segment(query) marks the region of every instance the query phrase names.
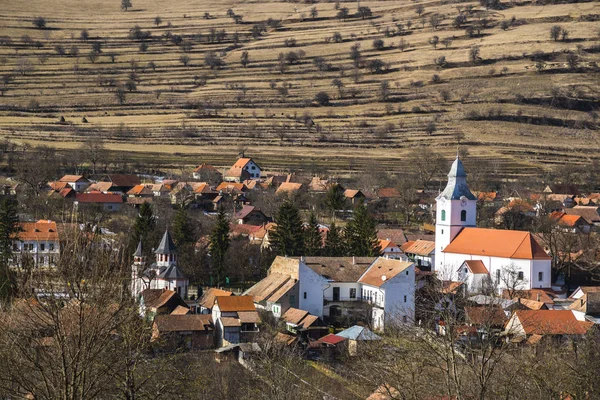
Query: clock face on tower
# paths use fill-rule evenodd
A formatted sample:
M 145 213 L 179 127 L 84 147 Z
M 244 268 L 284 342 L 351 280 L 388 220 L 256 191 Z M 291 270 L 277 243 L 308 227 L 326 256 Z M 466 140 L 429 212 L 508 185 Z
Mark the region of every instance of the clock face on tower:
M 464 207 L 467 205 L 467 198 L 463 196 L 461 198 L 461 206 Z

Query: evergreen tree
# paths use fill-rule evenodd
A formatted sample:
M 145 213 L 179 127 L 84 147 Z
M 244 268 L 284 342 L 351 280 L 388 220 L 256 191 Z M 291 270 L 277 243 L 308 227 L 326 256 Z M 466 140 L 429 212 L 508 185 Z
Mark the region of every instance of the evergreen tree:
M 313 212 L 311 214 L 308 223 L 304 229 L 304 240 L 305 254 L 303 255 L 310 256 L 317 256 L 321 254 L 323 243 L 317 219 Z
M 133 247 L 137 246 L 137 242 L 141 240 L 145 255 L 146 256 L 151 256 L 150 252 L 153 246 L 149 241 L 152 239 L 154 231 L 156 228 L 156 217 L 154 216 L 151 204 L 147 203 L 143 203 L 140 207 L 139 212 L 134 222 L 133 229 L 133 237 L 130 242 Z M 133 254 L 133 251 L 129 252 Z
M 210 236 L 209 251 L 213 268 L 213 274 L 215 278 L 215 283 L 218 287 L 224 277 L 225 263 L 225 257 L 230 244 L 230 233 L 229 222 L 227 219 L 223 208 L 221 207 L 218 212 L 216 224 Z
M 330 257 L 338 257 L 346 255 L 346 245 L 344 239 L 342 230 L 333 222 L 330 227 L 329 231 L 326 238 L 324 250 L 324 255 Z
M 369 214 L 365 205 L 361 203 L 355 209 L 353 213 L 353 218 L 348 224 L 345 231 L 345 236 L 350 254 L 354 256 L 370 256 L 368 257 L 378 256 L 382 253 L 377 235 L 376 223 Z
M 338 184 L 333 184 L 329 189 L 326 194 L 325 201 L 325 205 L 328 209 L 332 211 L 332 216 L 335 221 L 335 214 L 336 210 L 340 210 L 344 207 L 346 200 L 344 195 L 343 190 Z
M 271 244 L 279 255 L 290 256 L 301 256 L 304 252 L 304 239 L 302 222 L 298 208 L 291 201 L 285 201 L 280 207 L 276 216 L 276 221 L 277 225 L 272 234 Z
M 3 198 L 0 203 L 0 299 L 3 300 L 9 298 L 11 291 L 11 284 L 9 264 L 13 253 L 13 238 L 17 235 L 19 230 L 16 201 L 7 198 Z
M 171 229 L 173 240 L 178 248 L 184 248 L 190 245 L 194 245 L 196 241 L 195 230 L 184 207 L 180 207 L 177 212 L 173 220 L 173 224 Z

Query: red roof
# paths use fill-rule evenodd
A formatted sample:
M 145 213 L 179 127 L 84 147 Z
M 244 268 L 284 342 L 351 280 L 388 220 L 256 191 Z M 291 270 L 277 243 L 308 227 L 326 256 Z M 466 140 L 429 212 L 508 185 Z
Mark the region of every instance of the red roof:
M 329 334 L 319 339 L 319 342 L 335 345 L 342 342 L 346 340 L 346 338 L 333 334 Z
M 551 259 L 541 246 L 535 239 L 531 233 L 524 231 L 475 228 L 463 228 L 455 238 L 443 251 L 448 253 L 478 255 L 507 258 L 522 259 L 541 259 L 547 260 Z
M 21 222 L 18 224 L 20 231 L 16 235 L 19 240 L 33 240 L 37 241 L 42 240 L 42 241 L 51 240 L 58 240 L 57 226 L 55 221 L 47 220 L 40 220 L 36 222 Z
M 256 309 L 253 300 L 253 296 L 215 296 L 215 303 L 218 304 L 219 308 L 222 312 L 255 311 Z
M 398 190 L 394 188 L 380 188 L 377 192 L 377 196 L 380 198 L 396 198 L 400 197 L 400 194 Z
M 120 194 L 106 193 L 82 193 L 76 195 L 76 201 L 80 203 L 123 203 L 122 197 Z
M 518 319 L 526 334 L 553 335 L 584 335 L 594 323 L 577 320 L 574 314 L 571 310 L 517 310 L 513 317 Z

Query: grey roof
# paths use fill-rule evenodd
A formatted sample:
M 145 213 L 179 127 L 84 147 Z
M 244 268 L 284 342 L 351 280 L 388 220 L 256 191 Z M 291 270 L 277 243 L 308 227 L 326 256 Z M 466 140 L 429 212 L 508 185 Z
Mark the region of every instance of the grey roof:
M 172 264 L 171 265 L 164 267 L 159 268 L 159 273 L 157 277 L 160 278 L 168 280 L 173 279 L 185 279 L 185 275 L 178 269 L 176 265 Z
M 463 196 L 469 200 L 476 200 L 476 198 L 470 190 L 466 181 L 467 175 L 461 160 L 457 157 L 453 163 L 449 173 L 448 174 L 448 181 L 447 185 L 438 198 L 444 198 L 448 200 L 460 200 Z
M 371 331 L 367 328 L 356 325 L 353 326 L 340 332 L 336 333 L 337 336 L 343 337 L 347 339 L 354 340 L 379 340 L 382 338 Z
M 140 240 L 137 246 L 135 253 L 132 255 L 135 257 L 142 257 L 143 255 L 142 248 L 142 244 L 141 240 Z
M 155 251 L 155 254 L 175 254 L 176 252 L 176 248 L 168 230 L 166 230 L 158 247 Z

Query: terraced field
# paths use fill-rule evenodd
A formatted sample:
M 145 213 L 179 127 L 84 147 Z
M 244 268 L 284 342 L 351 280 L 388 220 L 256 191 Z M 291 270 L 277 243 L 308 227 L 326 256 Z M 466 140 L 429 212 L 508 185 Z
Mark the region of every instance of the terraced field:
M 123 12 L 119 0 L 67 0 L 29 1 L 4 2 L 0 15 L 0 135 L 13 141 L 50 144 L 59 148 L 73 148 L 88 137 L 100 138 L 119 156 L 147 162 L 158 159 L 173 165 L 196 164 L 201 160 L 227 166 L 242 147 L 269 168 L 310 168 L 313 164 L 332 170 L 376 169 L 401 171 L 405 153 L 414 147 L 432 146 L 450 156 L 460 141 L 476 157 L 495 160 L 499 169 L 508 176 L 531 174 L 565 161 L 584 163 L 600 158 L 598 130 L 600 87 L 600 5 L 597 1 L 572 4 L 540 5 L 529 2 L 507 2 L 491 11 L 474 2 L 388 0 L 359 2 L 373 14 L 357 17 L 357 2 L 291 3 L 271 1 L 227 1 L 183 0 L 176 2 L 132 0 L 134 6 Z M 552 40 L 549 29 L 557 24 L 569 33 L 564 39 Z M 329 95 L 329 105 L 319 105 L 314 96 L 323 91 Z M 38 16 L 44 17 L 47 28 L 37 29 L 31 21 Z M 339 9 L 349 8 L 348 19 L 338 18 Z M 351 58 L 352 47 L 359 44 L 357 57 Z M 470 57 L 474 45 L 480 52 Z M 240 63 L 246 53 L 248 65 Z

